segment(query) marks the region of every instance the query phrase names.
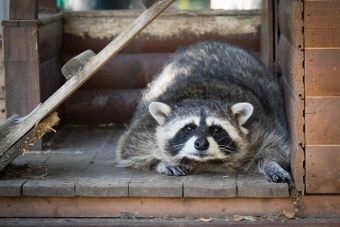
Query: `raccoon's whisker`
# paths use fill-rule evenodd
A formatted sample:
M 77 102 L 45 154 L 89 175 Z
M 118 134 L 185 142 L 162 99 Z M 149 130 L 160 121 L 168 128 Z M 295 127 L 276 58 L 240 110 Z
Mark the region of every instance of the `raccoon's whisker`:
M 215 142 L 218 142 L 225 138 L 229 137 L 230 138 L 229 136 L 224 136 L 226 137 L 223 137 L 217 141 Z

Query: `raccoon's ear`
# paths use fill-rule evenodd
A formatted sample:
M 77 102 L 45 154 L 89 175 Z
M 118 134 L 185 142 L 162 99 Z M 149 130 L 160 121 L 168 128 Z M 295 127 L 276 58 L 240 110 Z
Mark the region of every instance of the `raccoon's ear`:
M 249 103 L 238 103 L 234 105 L 231 108 L 233 115 L 237 115 L 236 116 L 238 119 L 239 126 L 242 126 L 249 118 L 252 115 L 254 107 Z
M 168 116 L 170 115 L 171 111 L 171 107 L 163 103 L 157 102 L 152 102 L 149 106 L 149 110 L 151 114 L 160 125 L 164 124 Z

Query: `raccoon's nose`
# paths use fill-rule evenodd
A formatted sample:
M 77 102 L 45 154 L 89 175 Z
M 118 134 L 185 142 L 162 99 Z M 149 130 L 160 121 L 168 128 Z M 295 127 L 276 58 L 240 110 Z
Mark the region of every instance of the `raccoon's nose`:
M 206 138 L 200 138 L 196 140 L 194 146 L 195 144 L 195 148 L 198 150 L 207 150 L 209 147 L 209 143 Z

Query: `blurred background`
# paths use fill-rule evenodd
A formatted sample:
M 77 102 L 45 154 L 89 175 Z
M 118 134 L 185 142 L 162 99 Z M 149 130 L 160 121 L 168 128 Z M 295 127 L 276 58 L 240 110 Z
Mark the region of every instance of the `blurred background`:
M 180 9 L 184 10 L 189 9 L 215 9 L 238 10 L 242 10 L 261 9 L 261 4 L 262 0 L 178 0 L 170 7 L 173 9 Z M 144 9 L 140 1 L 141 0 L 77 0 L 58 0 L 58 4 L 61 10 L 74 11 L 100 10 L 107 9 Z

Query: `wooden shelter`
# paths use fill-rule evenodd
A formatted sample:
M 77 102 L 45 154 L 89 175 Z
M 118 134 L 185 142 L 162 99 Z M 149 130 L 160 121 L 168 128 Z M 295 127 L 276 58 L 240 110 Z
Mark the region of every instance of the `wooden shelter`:
M 166 11 L 99 70 L 58 109 L 62 124 L 55 135 L 44 137 L 33 149 L 18 157 L 13 163 L 20 165 L 28 163 L 29 167 L 22 168 L 17 175 L 4 175 L 5 179 L 0 181 L 0 202 L 2 206 L 0 217 L 119 217 L 126 211 L 137 217 L 149 218 L 154 217 L 168 218 L 177 217 L 205 217 L 224 218 L 236 215 L 247 215 L 267 217 L 280 217 L 284 210 L 294 212 L 298 217 L 315 218 L 325 218 L 338 217 L 340 210 L 340 115 L 339 111 L 340 79 L 339 74 L 340 40 L 338 36 L 340 29 L 340 1 L 294 0 L 263 0 L 263 9 L 247 11 Z M 120 125 L 127 123 L 131 118 L 142 90 L 177 48 L 206 40 L 220 40 L 241 46 L 251 51 L 265 62 L 275 73 L 282 74 L 281 81 L 291 136 L 291 170 L 297 190 L 289 190 L 288 185 L 269 183 L 262 176 L 236 173 L 220 174 L 200 174 L 177 178 L 125 168 L 114 167 L 116 142 L 123 129 Z M 142 12 L 136 11 L 103 11 L 38 14 L 38 6 L 46 12 L 56 12 L 56 1 L 20 0 L 11 0 L 10 11 L 10 20 L 2 22 L 3 30 L 3 48 L 6 96 L 6 110 L 8 118 L 14 114 L 26 115 L 55 92 L 65 82 L 60 69 L 68 60 L 88 49 L 99 52 Z M 336 226 L 339 222 L 329 220 L 326 224 Z

